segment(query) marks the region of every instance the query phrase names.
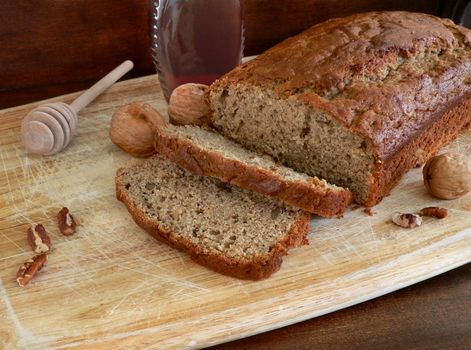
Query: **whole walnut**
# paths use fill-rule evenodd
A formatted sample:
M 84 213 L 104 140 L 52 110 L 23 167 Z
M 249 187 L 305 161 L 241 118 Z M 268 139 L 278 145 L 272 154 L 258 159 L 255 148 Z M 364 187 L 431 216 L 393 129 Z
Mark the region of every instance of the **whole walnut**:
M 155 153 L 154 146 L 154 131 L 158 128 L 165 128 L 166 122 L 162 116 L 154 108 L 147 104 L 142 104 L 135 102 L 124 106 L 117 110 L 112 117 L 110 131 L 110 137 L 113 143 L 129 154 L 138 157 L 147 157 Z
M 183 125 L 196 125 L 200 126 L 208 122 L 208 116 L 210 111 L 205 99 L 205 95 L 209 86 L 202 84 L 188 83 L 179 86 L 173 91 L 170 97 L 168 111 L 170 121 L 172 124 Z
M 443 199 L 455 199 L 460 197 L 471 191 L 471 157 L 457 153 L 445 153 L 431 158 L 426 164 L 423 169 L 423 173 L 424 183 L 429 193 L 438 198 Z

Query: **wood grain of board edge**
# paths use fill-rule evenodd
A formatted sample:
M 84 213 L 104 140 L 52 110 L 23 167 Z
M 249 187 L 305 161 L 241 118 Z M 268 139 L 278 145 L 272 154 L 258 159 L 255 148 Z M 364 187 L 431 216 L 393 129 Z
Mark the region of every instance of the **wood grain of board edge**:
M 446 349 L 471 349 L 471 321 L 469 291 L 471 287 L 471 263 L 411 286 L 357 305 L 289 326 L 241 339 L 213 346 L 207 349 L 216 350 L 264 350 L 309 349 L 389 350 L 404 349 L 414 350 L 429 349 L 441 350 Z
M 79 131 L 70 147 L 55 157 L 43 158 L 25 155 L 19 141 L 19 125 L 26 112 L 40 102 L 0 111 L 0 296 L 0 314 L 6 315 L 6 322 L 0 323 L 0 334 L 6 334 L 3 346 L 32 345 L 55 348 L 100 349 L 121 346 L 156 348 L 199 348 L 263 332 L 321 315 L 388 293 L 447 271 L 471 261 L 471 196 L 450 202 L 437 201 L 426 194 L 421 183 L 420 169 L 412 170 L 383 202 L 372 210 L 376 213 L 370 218 L 360 210 L 348 212 L 342 220 L 314 219 L 309 246 L 293 250 L 285 259 L 282 269 L 271 278 L 260 282 L 240 281 L 217 274 L 195 264 L 185 256 L 152 239 L 134 224 L 121 204 L 115 200 L 113 180 L 116 168 L 132 159 L 111 144 L 107 136 L 110 118 L 115 109 L 134 100 L 150 103 L 163 114 L 167 110 L 155 75 L 118 83 L 79 115 Z M 30 222 L 41 222 L 50 229 L 55 247 L 48 265 L 33 283 L 23 290 L 17 287 L 13 277 L 19 264 L 30 255 L 23 233 Z M 421 228 L 407 231 L 389 223 L 390 214 L 396 210 L 410 211 L 437 204 L 450 208 L 450 216 L 444 221 L 427 220 Z M 56 211 L 64 205 L 68 206 L 81 222 L 77 235 L 71 238 L 61 237 L 54 225 Z M 471 148 L 471 132 L 467 131 L 447 149 L 468 152 Z M 51 100 L 71 101 L 78 93 Z

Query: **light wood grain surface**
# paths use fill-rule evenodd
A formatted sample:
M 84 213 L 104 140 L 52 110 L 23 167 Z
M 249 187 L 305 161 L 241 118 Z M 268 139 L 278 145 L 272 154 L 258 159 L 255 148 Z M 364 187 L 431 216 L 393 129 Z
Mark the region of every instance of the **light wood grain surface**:
M 123 205 L 115 199 L 113 178 L 117 168 L 131 159 L 109 141 L 108 132 L 111 115 L 118 107 L 135 100 L 149 103 L 165 114 L 166 106 L 161 96 L 156 75 L 118 84 L 81 112 L 77 136 L 65 151 L 52 157 L 27 156 L 20 143 L 19 129 L 22 117 L 37 103 L 0 112 L 0 347 L 8 349 L 77 349 L 134 348 L 138 349 L 197 348 L 255 334 L 327 313 L 389 292 L 420 281 L 471 261 L 471 195 L 452 201 L 437 201 L 425 193 L 419 168 L 411 171 L 389 197 L 373 209 L 374 216 L 367 216 L 361 210 L 349 211 L 343 219 L 313 219 L 309 246 L 292 250 L 281 270 L 268 280 L 257 282 L 241 281 L 217 274 L 194 263 L 186 256 L 154 240 L 134 224 Z M 19 265 L 33 254 L 26 241 L 26 228 L 33 223 L 42 223 L 50 233 L 54 247 L 47 265 L 27 287 L 19 288 L 14 280 Z M 450 209 L 449 217 L 442 221 L 427 218 L 420 228 L 409 230 L 394 226 L 389 220 L 392 211 L 416 211 L 428 205 L 441 205 Z M 63 237 L 58 230 L 54 217 L 62 206 L 68 206 L 80 225 L 75 236 Z M 471 131 L 467 131 L 447 149 L 471 153 Z M 59 99 L 65 102 L 73 101 L 75 94 Z

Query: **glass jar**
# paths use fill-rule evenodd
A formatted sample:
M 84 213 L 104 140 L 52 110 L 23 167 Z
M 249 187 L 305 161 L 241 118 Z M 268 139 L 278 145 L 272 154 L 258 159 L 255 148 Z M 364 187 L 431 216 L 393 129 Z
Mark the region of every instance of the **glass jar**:
M 239 64 L 243 54 L 243 28 L 242 9 L 240 0 L 152 0 L 151 4 L 152 16 L 151 30 L 153 59 L 160 81 L 165 98 L 168 100 L 171 93 L 177 86 L 187 83 L 196 83 L 209 84 Z

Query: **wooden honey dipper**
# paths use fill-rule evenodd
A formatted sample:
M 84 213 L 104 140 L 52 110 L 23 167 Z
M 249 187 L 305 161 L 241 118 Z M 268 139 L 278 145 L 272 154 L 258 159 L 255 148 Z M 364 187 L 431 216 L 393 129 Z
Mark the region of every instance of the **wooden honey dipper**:
M 28 152 L 41 155 L 52 155 L 57 153 L 64 149 L 70 142 L 75 134 L 77 125 L 77 113 L 86 106 L 128 72 L 133 68 L 133 62 L 127 60 L 113 70 L 95 84 L 76 99 L 70 105 L 61 102 L 45 104 L 35 108 L 27 114 L 22 123 L 21 130 L 22 143 Z

